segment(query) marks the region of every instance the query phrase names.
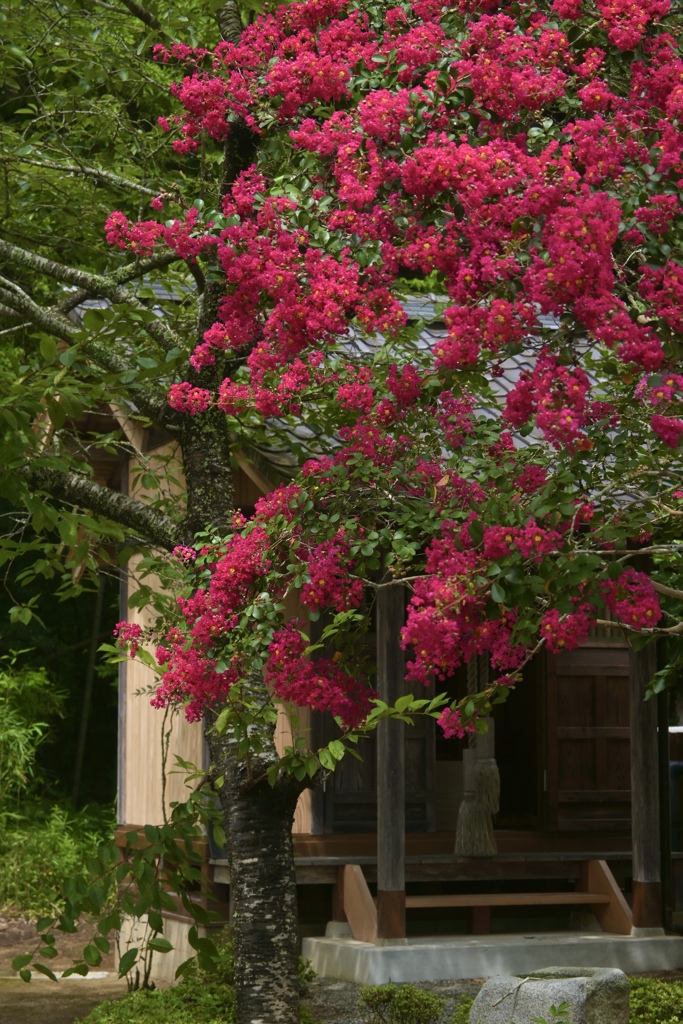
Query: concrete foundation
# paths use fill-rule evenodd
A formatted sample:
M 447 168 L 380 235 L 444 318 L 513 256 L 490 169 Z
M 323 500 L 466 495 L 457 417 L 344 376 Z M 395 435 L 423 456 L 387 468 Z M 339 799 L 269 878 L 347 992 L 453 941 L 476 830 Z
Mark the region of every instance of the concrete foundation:
M 303 939 L 302 957 L 311 960 L 316 973 L 324 977 L 336 977 L 367 985 L 395 982 L 412 982 L 491 977 L 497 975 L 523 975 L 547 967 L 617 967 L 627 974 L 650 971 L 661 971 L 683 967 L 683 938 L 664 934 L 625 936 L 596 932 L 562 932 L 521 935 L 492 935 L 477 937 L 446 937 L 412 938 L 393 945 L 389 939 L 381 945 L 360 942 L 349 938 L 311 937 Z

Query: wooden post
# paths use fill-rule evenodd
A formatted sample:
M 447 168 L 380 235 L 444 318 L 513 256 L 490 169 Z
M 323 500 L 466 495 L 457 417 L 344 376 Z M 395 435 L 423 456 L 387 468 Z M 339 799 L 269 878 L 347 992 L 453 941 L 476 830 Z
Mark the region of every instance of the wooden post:
M 377 938 L 382 939 L 405 938 L 405 765 L 404 726 L 402 722 L 384 721 L 379 723 L 377 730 L 377 851 L 378 858 L 377 877 Z M 404 656 L 400 644 L 400 631 L 404 622 L 404 588 L 400 585 L 379 588 L 377 600 L 377 672 L 379 697 L 390 705 L 403 694 L 404 676 Z
M 633 884 L 633 928 L 662 928 L 661 900 L 661 867 L 658 774 L 657 713 L 657 700 L 643 701 L 645 690 L 656 670 L 655 649 L 653 644 L 640 650 L 630 649 L 630 721 Z
M 347 916 L 344 907 L 345 894 L 344 893 L 344 874 L 345 870 L 344 866 L 338 866 L 336 872 L 336 881 L 333 886 L 332 895 L 332 921 L 337 922 L 347 922 Z

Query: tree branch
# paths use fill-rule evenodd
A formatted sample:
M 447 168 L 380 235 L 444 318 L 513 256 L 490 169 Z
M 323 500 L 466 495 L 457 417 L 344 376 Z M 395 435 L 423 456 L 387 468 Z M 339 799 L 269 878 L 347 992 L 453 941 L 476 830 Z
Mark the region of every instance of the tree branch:
M 0 315 L 3 316 L 13 318 L 20 318 L 18 312 L 14 309 L 4 305 L 0 304 Z M 15 327 L 10 329 L 13 330 L 17 328 Z
M 21 289 L 12 282 L 0 276 L 0 301 L 16 313 L 22 313 L 29 317 L 34 325 L 63 340 L 72 340 L 73 336 L 77 331 L 76 326 L 64 316 L 54 313 L 39 306 Z
M 138 534 L 150 542 L 169 551 L 186 539 L 182 526 L 163 513 L 94 481 L 85 475 L 74 471 L 64 472 L 46 467 L 28 465 L 13 471 L 33 487 L 68 505 L 82 507 L 95 514 L 100 515 Z
M 139 260 L 132 264 L 127 264 L 107 275 L 106 279 L 117 285 L 126 284 L 138 277 L 143 277 L 147 272 L 165 267 L 182 258 L 174 252 L 169 252 L 156 255 L 147 259 Z M 83 288 L 71 293 L 53 307 L 56 310 L 67 313 L 85 301 L 98 293 L 89 288 Z M 188 269 L 192 272 L 192 267 L 188 265 Z
M 49 160 L 38 160 L 22 157 L 18 162 L 24 164 L 55 170 L 70 174 L 79 174 L 83 176 L 93 178 L 97 182 L 105 183 L 115 187 L 129 189 L 154 198 L 159 191 L 106 170 L 77 164 L 64 164 Z
M 679 600 L 683 600 L 683 591 L 681 590 L 675 589 L 655 581 L 651 579 L 650 582 L 655 590 L 663 595 Z
M 32 325 L 39 327 L 47 333 L 69 343 L 76 341 L 80 331 L 78 327 L 60 313 L 56 313 L 39 306 L 14 283 L 0 276 L 0 299 L 14 314 L 21 313 L 29 317 Z M 140 412 L 149 419 L 165 426 L 175 425 L 175 417 L 167 402 L 165 392 L 152 388 L 147 381 L 144 386 L 134 389 L 135 401 Z M 124 360 L 109 346 L 93 340 L 81 341 L 81 351 L 97 365 L 107 373 L 120 374 L 130 370 L 130 364 Z
M 133 0 L 121 0 L 121 2 L 132 15 L 137 18 L 149 27 L 158 30 L 162 29 L 162 25 L 153 13 Z
M 139 311 L 148 311 L 146 306 L 129 290 L 100 275 L 92 274 L 54 261 L 0 239 L 0 255 L 19 265 L 63 282 L 75 285 L 118 304 L 126 304 Z M 142 328 L 165 352 L 177 347 L 183 348 L 181 340 L 163 319 L 156 318 L 142 322 Z M 13 289 L 13 282 L 0 278 L 7 288 Z
M 215 15 L 223 40 L 230 42 L 234 44 L 238 44 L 240 40 L 243 28 L 239 10 L 236 0 L 228 0 L 217 10 Z

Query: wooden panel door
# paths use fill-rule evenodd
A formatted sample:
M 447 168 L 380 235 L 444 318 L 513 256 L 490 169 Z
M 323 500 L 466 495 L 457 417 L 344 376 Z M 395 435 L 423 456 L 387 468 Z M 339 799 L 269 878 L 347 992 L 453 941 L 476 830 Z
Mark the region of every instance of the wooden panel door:
M 332 833 L 375 832 L 377 825 L 377 808 L 376 785 L 377 778 L 376 737 L 372 735 L 359 742 L 357 748 L 362 760 L 347 755 L 329 777 L 314 801 L 318 828 L 314 830 Z M 417 718 L 414 726 L 405 726 L 406 831 L 432 831 L 435 827 L 435 719 Z M 330 716 L 314 715 L 316 719 L 316 743 L 326 742 L 340 733 Z
M 313 833 L 348 833 L 375 832 L 377 827 L 377 767 L 376 736 L 372 734 L 359 742 L 356 748 L 362 760 L 347 754 L 327 779 L 323 788 L 313 792 L 311 800 Z M 417 716 L 413 726 L 405 726 L 405 814 L 406 832 L 433 831 L 436 825 L 435 810 L 435 740 L 436 724 L 434 719 Z M 341 734 L 331 715 L 313 713 L 311 739 L 316 748 Z M 369 652 L 369 661 L 373 660 L 376 643 L 375 632 L 368 632 L 364 638 Z M 418 697 L 433 697 L 434 688 L 412 687 L 412 692 Z M 311 634 L 314 638 L 320 630 L 320 623 L 313 623 Z M 406 683 L 407 693 L 411 687 Z
M 547 703 L 546 770 L 547 824 L 550 829 L 628 829 L 630 824 L 629 664 L 628 648 L 614 645 L 587 647 L 553 656 L 547 655 Z

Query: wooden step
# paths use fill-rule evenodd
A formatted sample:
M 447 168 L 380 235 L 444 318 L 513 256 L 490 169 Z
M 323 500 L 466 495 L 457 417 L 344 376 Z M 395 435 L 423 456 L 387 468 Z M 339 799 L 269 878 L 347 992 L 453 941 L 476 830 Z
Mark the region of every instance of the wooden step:
M 518 906 L 587 905 L 610 904 L 610 897 L 605 894 L 581 892 L 536 892 L 532 893 L 502 893 L 454 894 L 406 896 L 405 904 L 407 909 L 448 907 L 453 908 Z
M 607 932 L 628 935 L 632 929 L 632 916 L 631 911 L 605 860 L 590 860 L 585 863 L 582 891 L 502 893 L 475 893 L 405 896 L 406 909 L 447 907 L 466 909 L 469 920 L 469 929 L 472 934 L 485 934 L 490 932 L 491 907 L 520 906 L 585 906 L 592 907 L 602 929 Z M 370 943 L 375 942 L 378 934 L 378 920 L 377 909 L 360 864 L 337 865 L 337 882 L 334 892 L 334 920 L 348 920 L 354 939 Z

